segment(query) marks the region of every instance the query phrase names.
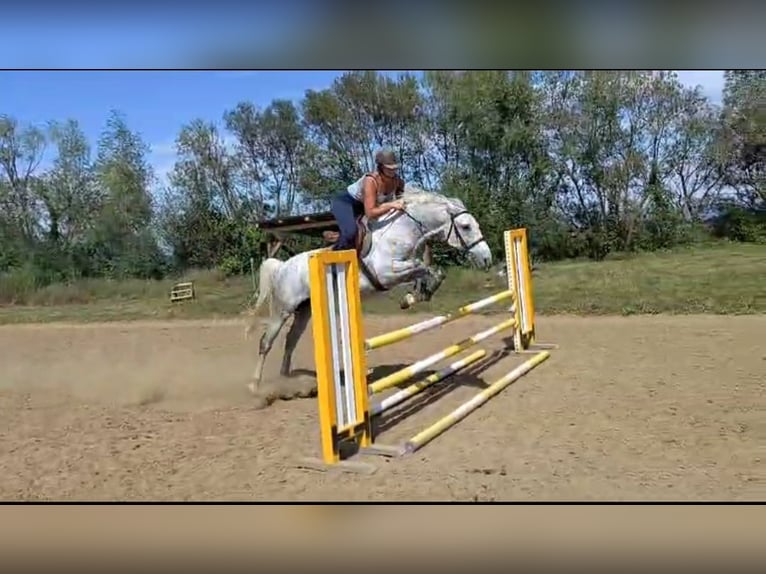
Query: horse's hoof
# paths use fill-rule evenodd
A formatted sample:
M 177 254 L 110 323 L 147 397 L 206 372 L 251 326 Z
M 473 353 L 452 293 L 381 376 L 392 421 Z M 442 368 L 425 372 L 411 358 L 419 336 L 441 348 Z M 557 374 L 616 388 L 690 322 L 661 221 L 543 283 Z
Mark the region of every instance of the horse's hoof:
M 416 301 L 415 297 L 411 294 L 408 293 L 401 301 L 400 304 L 400 308 L 403 309 L 407 309 L 411 307 Z
M 257 392 L 255 384 L 252 382 L 246 385 L 251 394 L 255 395 Z
M 261 410 L 266 408 L 271 405 L 272 401 L 267 396 L 257 395 L 252 405 L 255 410 Z

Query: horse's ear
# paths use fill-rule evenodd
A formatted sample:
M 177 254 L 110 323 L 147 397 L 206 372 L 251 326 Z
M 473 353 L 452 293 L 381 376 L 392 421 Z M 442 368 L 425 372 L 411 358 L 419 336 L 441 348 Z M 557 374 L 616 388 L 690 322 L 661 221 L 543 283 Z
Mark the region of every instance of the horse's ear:
M 452 203 L 458 208 L 464 210 L 466 209 L 464 202 L 460 199 L 455 197 L 450 197 L 449 200 Z

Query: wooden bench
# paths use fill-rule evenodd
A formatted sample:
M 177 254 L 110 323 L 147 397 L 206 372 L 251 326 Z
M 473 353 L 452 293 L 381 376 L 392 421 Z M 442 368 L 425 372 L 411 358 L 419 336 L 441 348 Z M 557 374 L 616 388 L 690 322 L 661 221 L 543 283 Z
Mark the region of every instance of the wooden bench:
M 194 287 L 192 282 L 182 282 L 175 285 L 171 291 L 170 296 L 171 302 L 183 301 L 193 299 L 195 298 Z

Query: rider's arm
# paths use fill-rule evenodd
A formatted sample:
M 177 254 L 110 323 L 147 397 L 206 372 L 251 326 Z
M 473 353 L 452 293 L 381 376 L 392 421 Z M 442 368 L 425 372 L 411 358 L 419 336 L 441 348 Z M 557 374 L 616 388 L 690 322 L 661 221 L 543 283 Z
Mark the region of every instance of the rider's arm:
M 371 176 L 365 179 L 363 186 L 364 207 L 365 213 L 368 219 L 375 219 L 391 211 L 392 207 L 390 203 L 384 203 L 376 207 L 377 199 L 377 188 L 376 183 Z

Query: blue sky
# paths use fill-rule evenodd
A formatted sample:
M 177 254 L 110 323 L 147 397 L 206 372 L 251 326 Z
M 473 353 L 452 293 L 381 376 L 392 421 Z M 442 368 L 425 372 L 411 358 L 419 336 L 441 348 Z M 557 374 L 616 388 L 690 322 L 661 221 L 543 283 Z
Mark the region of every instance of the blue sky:
M 50 120 L 76 119 L 94 146 L 110 110 L 114 108 L 124 113 L 131 129 L 138 131 L 153 150 L 150 159 L 158 175 L 163 175 L 172 167 L 174 160 L 173 142 L 181 126 L 195 118 L 199 118 L 220 123 L 224 112 L 245 99 L 263 107 L 276 98 L 301 99 L 307 89 L 324 89 L 343 71 L 171 71 L 109 72 L 61 71 L 57 72 L 7 71 L 0 73 L 0 114 L 12 115 L 23 124 L 43 125 Z M 702 85 L 703 93 L 715 102 L 720 102 L 724 75 L 721 71 L 681 71 L 678 76 L 685 85 Z
M 324 89 L 343 72 L 321 71 L 287 72 L 267 71 L 196 72 L 186 71 L 93 72 L 77 71 L 43 72 L 27 71 L 23 72 L 0 72 L 0 113 L 11 115 L 23 124 L 43 125 L 50 120 L 76 119 L 94 147 L 111 108 L 123 112 L 131 129 L 137 131 L 153 149 L 151 160 L 158 173 L 163 173 L 172 165 L 174 140 L 182 125 L 198 118 L 220 123 L 224 112 L 242 101 L 250 101 L 264 107 L 277 98 L 300 100 L 307 89 Z

